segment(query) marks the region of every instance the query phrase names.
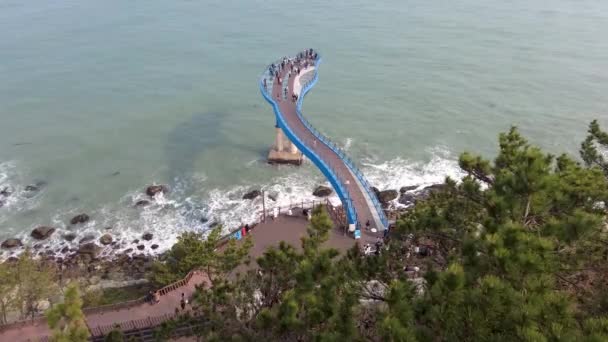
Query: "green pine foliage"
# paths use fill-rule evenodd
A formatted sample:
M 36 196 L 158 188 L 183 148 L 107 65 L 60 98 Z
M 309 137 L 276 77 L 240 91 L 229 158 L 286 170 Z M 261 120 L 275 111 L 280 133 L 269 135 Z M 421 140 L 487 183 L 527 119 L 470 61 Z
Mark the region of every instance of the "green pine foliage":
M 228 274 L 239 265 L 245 261 L 252 243 L 249 237 L 245 239 L 243 243 L 239 244 L 234 240 L 229 240 L 218 253 L 218 246 L 222 240 L 222 226 L 217 226 L 206 236 L 193 232 L 187 232 L 178 237 L 178 242 L 174 244 L 162 261 L 155 262 L 152 272 L 149 277 L 153 284 L 161 286 L 183 279 L 191 270 L 200 269 L 205 271 L 209 276 L 212 283 Z
M 608 142 L 608 137 L 594 121 L 590 127 L 590 136 L 581 149 L 582 163 L 566 155 L 553 156 L 532 145 L 514 128 L 499 136 L 499 150 L 493 161 L 471 153 L 462 153 L 458 164 L 467 175 L 460 180 L 449 179 L 399 219 L 385 248 L 379 256 L 364 257 L 357 246 L 343 255 L 323 246 L 333 225 L 323 207 L 315 208 L 308 232 L 299 249 L 284 243 L 269 249 L 257 261 L 257 266 L 243 273 L 235 272 L 243 255 L 235 251 L 223 260 L 199 238 L 183 236 L 171 252 L 162 274 L 174 272 L 176 276 L 184 274 L 193 267 L 208 268 L 214 279 L 213 288 L 198 291 L 193 304 L 196 309 L 194 320 L 199 320 L 198 335 L 206 340 L 327 341 L 607 341 L 608 336 L 608 236 L 605 205 L 608 200 L 607 168 L 601 152 Z M 425 257 L 414 255 L 413 246 L 426 245 L 433 253 Z M 412 264 L 422 270 L 412 276 Z
M 89 331 L 85 321 L 85 317 L 82 311 L 82 300 L 80 297 L 77 285 L 70 283 L 65 292 L 64 302 L 56 305 L 52 308 L 48 310 L 46 314 L 49 327 L 52 329 L 53 334 L 51 340 L 57 342 L 83 342 L 88 341 Z

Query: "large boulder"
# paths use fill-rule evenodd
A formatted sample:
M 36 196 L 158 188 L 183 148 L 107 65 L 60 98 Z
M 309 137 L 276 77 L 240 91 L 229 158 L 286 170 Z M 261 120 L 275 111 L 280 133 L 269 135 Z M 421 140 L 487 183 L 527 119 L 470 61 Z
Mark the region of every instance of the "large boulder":
M 434 184 L 426 187 L 420 191 L 416 193 L 416 200 L 422 200 L 426 199 L 433 193 L 441 191 L 445 188 L 445 184 L 441 183 L 439 184 Z
M 9 249 L 17 247 L 23 246 L 22 241 L 19 239 L 12 238 L 5 240 L 0 246 L 0 247 L 5 249 Z
M 151 185 L 153 186 L 148 186 L 146 190 L 146 194 L 151 197 L 153 197 L 159 193 L 166 193 L 169 191 L 168 190 L 167 186 L 163 185 Z
M 153 238 L 153 234 L 151 233 L 145 233 L 142 235 L 142 239 L 148 241 L 152 240 Z
M 397 198 L 399 194 L 396 190 L 383 190 L 385 191 L 380 191 L 378 195 L 378 198 L 381 203 L 385 204 Z
M 63 236 L 64 240 L 68 241 L 69 242 L 73 241 L 74 239 L 75 241 L 76 235 L 75 233 L 68 233 L 64 235 Z
M 242 197 L 243 199 L 252 200 L 256 198 L 261 195 L 261 192 L 258 190 L 253 190 L 247 193 Z
M 402 193 L 399 198 L 398 201 L 400 203 L 404 205 L 409 206 L 415 203 L 417 198 L 417 197 L 415 194 L 411 193 Z
M 317 197 L 325 197 L 329 196 L 333 192 L 332 188 L 325 186 L 321 186 L 323 185 L 319 186 L 313 191 L 313 195 Z
M 86 214 L 80 214 L 75 216 L 70 220 L 70 224 L 74 225 L 77 224 L 82 223 L 86 223 L 90 219 L 88 215 Z
M 111 235 L 109 234 L 103 234 L 105 235 L 101 236 L 99 240 L 102 245 L 108 245 L 112 243 L 113 239 Z
M 30 234 L 32 238 L 39 240 L 44 240 L 48 238 L 53 234 L 56 229 L 52 227 L 45 226 L 41 226 L 36 228 Z
M 95 235 L 91 234 L 88 234 L 79 240 L 79 244 L 87 243 L 93 241 L 95 239 Z
M 372 186 L 371 189 L 373 191 L 377 198 L 379 198 L 380 190 L 377 188 Z
M 97 246 L 95 243 L 91 242 L 90 243 L 86 243 L 79 246 L 78 250 L 78 254 L 85 255 L 89 255 L 92 259 L 96 258 L 101 249 L 101 247 Z

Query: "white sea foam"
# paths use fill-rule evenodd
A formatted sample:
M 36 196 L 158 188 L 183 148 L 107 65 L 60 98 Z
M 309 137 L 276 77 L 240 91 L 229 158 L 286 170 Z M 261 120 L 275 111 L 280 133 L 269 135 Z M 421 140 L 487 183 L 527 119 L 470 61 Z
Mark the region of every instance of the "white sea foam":
M 31 210 L 37 207 L 42 193 L 44 192 L 44 188 L 39 191 L 26 191 L 25 189 L 27 185 L 24 181 L 23 174 L 24 174 L 23 170 L 18 170 L 17 162 L 9 161 L 0 163 L 0 191 L 6 190 L 9 194 L 8 196 L 0 195 L 0 202 L 2 202 L 2 206 L 0 206 L 0 223 L 6 222 L 10 216 L 25 210 Z
M 367 162 L 363 162 L 362 172 L 365 174 L 370 184 L 377 187 L 380 190 L 393 189 L 397 190 L 403 186 L 419 186 L 419 188 L 443 182 L 447 176 L 457 180 L 463 177 L 464 173 L 459 169 L 457 161 L 450 153 L 449 151 L 443 148 L 434 148 L 429 151 L 431 156 L 429 162 L 421 162 L 398 158 L 377 164 Z
M 193 175 L 186 179 L 176 179 L 168 195 L 160 194 L 151 199 L 140 189 L 134 189 L 128 192 L 116 203 L 109 203 L 88 213 L 92 217 L 89 222 L 76 226 L 69 225 L 69 219 L 80 212 L 75 209 L 59 212 L 52 216 L 50 223 L 59 230 L 45 244 L 51 244 L 53 250 L 58 251 L 65 247 L 77 248 L 79 240 L 86 235 L 93 235 L 96 242 L 103 233 L 110 233 L 117 242 L 115 246 L 104 247 L 101 255 L 107 255 L 128 249 L 133 249 L 133 253 L 139 253 L 137 245 L 145 245 L 144 252 L 152 254 L 162 252 L 171 247 L 182 232 L 189 231 L 206 232 L 216 222 L 222 224 L 226 232 L 244 224 L 258 222 L 262 208 L 262 197 L 251 200 L 242 199 L 243 194 L 255 188 L 264 191 L 266 210 L 276 207 L 296 206 L 300 203 L 319 199 L 313 196 L 312 192 L 316 186 L 321 184 L 330 185 L 323 177 L 309 167 L 304 167 L 282 176 L 277 177 L 266 183 L 236 185 L 230 188 L 216 188 L 200 193 L 191 190 L 206 188 L 207 177 L 203 174 Z M 403 186 L 417 185 L 421 188 L 429 185 L 443 182 L 447 175 L 458 180 L 462 175 L 454 158 L 446 149 L 436 148 L 429 151 L 430 158 L 428 162 L 411 161 L 403 158 L 398 158 L 378 163 L 367 161 L 363 162 L 361 167 L 370 184 L 381 189 L 398 189 Z M 36 244 L 28 235 L 33 226 L 17 236 L 30 245 Z M 1 164 L 0 186 L 7 182 L 6 170 L 11 168 Z M 61 237 L 69 232 L 77 233 L 78 237 L 73 242 L 67 242 Z M 154 237 L 150 242 L 141 239 L 144 232 L 153 233 Z M 136 201 L 149 200 L 151 204 L 141 207 L 135 206 Z M 340 203 L 335 193 L 329 199 L 334 203 Z M 353 141 L 348 138 L 345 143 L 346 150 Z M 153 244 L 159 245 L 156 250 L 150 249 Z M 12 254 L 5 252 L 3 258 Z M 132 243 L 136 239 L 140 239 L 139 243 Z M 277 197 L 275 201 L 269 197 Z

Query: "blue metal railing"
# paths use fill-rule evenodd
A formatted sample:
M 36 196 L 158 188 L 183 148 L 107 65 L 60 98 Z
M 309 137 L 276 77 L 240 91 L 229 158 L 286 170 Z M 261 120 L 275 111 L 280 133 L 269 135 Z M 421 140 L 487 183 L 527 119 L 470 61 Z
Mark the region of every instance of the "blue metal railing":
M 298 137 L 297 137 L 286 123 L 280 110 L 278 105 L 268 93 L 268 89 L 263 85 L 263 78 L 260 82 L 260 89 L 264 97 L 272 106 L 279 126 L 293 143 L 310 159 L 317 165 L 324 175 L 330 182 L 338 194 L 343 204 L 345 205 L 347 214 L 348 222 L 356 225 L 358 224 L 357 219 L 356 210 L 352 201 L 351 197 L 346 188 L 337 175 L 336 171 L 326 164 L 313 150 L 306 146 L 304 142 Z
M 335 171 L 330 167 L 311 149 L 306 146 L 291 130 L 285 123 L 277 104 L 268 93 L 268 88 L 272 88 L 274 79 L 272 75 L 268 78 L 269 73 L 265 72 L 260 82 L 260 88 L 265 99 L 273 106 L 278 124 L 286 133 L 289 139 L 313 161 L 330 181 L 336 190 L 343 203 L 346 204 L 349 223 L 355 223 L 358 227 L 357 220 L 356 211 L 346 187 L 341 183 Z M 385 215 L 381 205 L 367 180 L 351 159 L 346 154 L 340 147 L 325 136 L 312 126 L 301 113 L 301 107 L 303 99 L 306 94 L 314 85 L 318 79 L 318 75 L 316 68 L 321 61 L 319 57 L 315 62 L 315 69 L 313 78 L 302 85 L 302 89 L 298 97 L 296 105 L 296 112 L 300 120 L 305 126 L 318 140 L 322 142 L 338 155 L 357 178 L 368 194 L 384 227 L 388 229 L 388 220 Z M 265 78 L 267 81 L 265 87 L 263 81 Z M 283 84 L 287 84 L 288 80 L 284 80 Z M 283 97 L 283 90 L 279 96 Z
M 388 228 L 388 220 L 376 195 L 373 191 L 371 186 L 360 170 L 356 167 L 354 163 L 339 146 L 326 137 L 310 124 L 306 118 L 301 114 L 301 106 L 303 97 L 318 80 L 318 74 L 316 69 L 321 60 L 319 57 L 315 63 L 315 69 L 313 78 L 309 81 L 302 85 L 302 89 L 297 103 L 296 110 L 298 116 L 304 124 L 313 134 L 316 137 L 336 153 L 345 163 L 361 183 L 371 200 L 378 214 L 381 221 L 385 228 Z

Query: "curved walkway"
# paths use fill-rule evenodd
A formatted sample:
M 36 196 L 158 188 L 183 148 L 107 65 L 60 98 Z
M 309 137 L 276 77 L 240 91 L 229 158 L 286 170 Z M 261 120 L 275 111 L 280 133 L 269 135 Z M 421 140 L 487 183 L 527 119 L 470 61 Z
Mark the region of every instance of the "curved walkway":
M 197 285 L 210 286 L 210 281 L 206 274 L 200 271 L 192 271 L 186 278 L 159 290 L 161 294 L 159 303 L 152 304 L 139 300 L 83 310 L 85 314 L 87 325 L 93 337 L 108 334 L 118 323 L 123 329 L 143 328 L 150 326 L 155 326 L 176 316 L 176 308 L 179 308 L 182 292 L 188 299 L 193 294 Z M 25 321 L 4 326 L 0 326 L 0 341 L 9 341 L 13 342 L 24 341 L 39 341 L 51 336 L 51 331 L 48 326 L 45 318 L 39 318 L 33 321 Z
M 302 115 L 300 110 L 303 97 L 316 82 L 317 78 L 317 66 L 321 59 L 315 54 L 305 53 L 299 53 L 298 58 L 289 59 L 284 67 L 270 67 L 264 74 L 260 84 L 261 93 L 273 107 L 277 120 L 277 125 L 282 128 L 288 138 L 317 166 L 330 182 L 336 191 L 347 211 L 349 223 L 354 224 L 359 228 L 369 221 L 372 227 L 376 227 L 380 231 L 388 228 L 388 221 L 375 195 L 362 174 L 354 165 L 342 150 L 312 127 Z M 301 68 L 300 73 L 294 72 L 290 73 L 292 64 Z M 297 101 L 292 98 L 294 94 L 298 96 Z M 274 64 L 279 66 L 284 60 Z M 309 80 L 304 79 L 313 75 Z

